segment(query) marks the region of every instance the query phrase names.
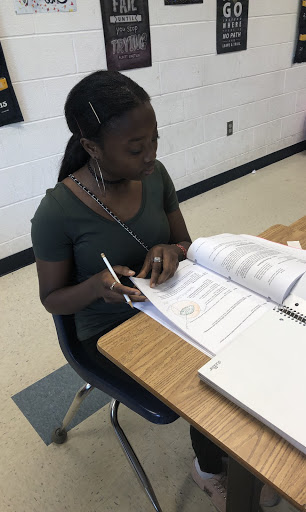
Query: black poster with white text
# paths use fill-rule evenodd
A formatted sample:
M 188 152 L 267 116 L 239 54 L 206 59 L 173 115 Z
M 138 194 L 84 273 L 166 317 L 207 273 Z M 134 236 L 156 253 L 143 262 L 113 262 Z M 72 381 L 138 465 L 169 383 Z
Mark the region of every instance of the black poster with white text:
M 294 63 L 299 63 L 306 62 L 306 1 L 304 0 L 300 0 L 301 4 L 301 7 L 299 19 L 298 40 L 296 48 L 296 51 L 294 59 Z
M 24 120 L 13 88 L 2 48 L 1 43 L 0 44 L 0 126 L 8 125 L 14 123 L 20 122 Z
M 247 48 L 248 11 L 249 4 L 249 0 L 217 0 L 217 54 L 246 50 Z
M 149 17 L 148 0 L 100 0 L 103 22 L 105 44 L 108 70 L 126 70 L 136 68 L 148 67 L 152 65 Z

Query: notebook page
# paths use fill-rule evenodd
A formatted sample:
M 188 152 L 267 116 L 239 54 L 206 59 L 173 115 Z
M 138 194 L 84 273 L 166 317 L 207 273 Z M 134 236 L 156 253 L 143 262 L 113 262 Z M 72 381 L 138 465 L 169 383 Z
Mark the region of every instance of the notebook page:
M 223 234 L 210 237 L 197 239 L 190 247 L 188 251 L 188 258 L 220 274 L 253 291 L 278 303 L 282 303 L 284 299 L 298 280 L 306 271 L 306 259 L 300 250 L 294 249 L 248 235 L 241 235 Z

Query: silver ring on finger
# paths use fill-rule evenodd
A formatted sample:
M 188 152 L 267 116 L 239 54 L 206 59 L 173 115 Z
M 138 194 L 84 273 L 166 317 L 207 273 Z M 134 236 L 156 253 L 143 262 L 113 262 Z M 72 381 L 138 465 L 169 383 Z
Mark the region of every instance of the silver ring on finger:
M 153 259 L 153 263 L 162 263 L 162 258 L 160 257 L 154 257 Z
M 117 282 L 115 281 L 111 284 L 110 289 L 112 292 L 114 289 L 114 287 Z

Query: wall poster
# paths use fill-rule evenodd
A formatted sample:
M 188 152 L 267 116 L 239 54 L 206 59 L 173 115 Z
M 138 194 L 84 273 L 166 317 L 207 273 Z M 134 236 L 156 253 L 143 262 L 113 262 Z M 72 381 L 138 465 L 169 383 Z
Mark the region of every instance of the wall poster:
M 78 0 L 15 0 L 15 10 L 16 14 L 24 14 L 43 13 L 66 12 L 73 12 L 77 10 L 76 1 Z
M 20 122 L 24 120 L 11 82 L 5 59 L 1 44 L 0 42 L 0 126 L 2 126 L 14 123 Z
M 3 50 L 0 42 L 0 126 L 3 126 L 7 124 L 18 123 L 23 120 L 22 114 L 15 94 L 5 60 Z
M 306 1 L 304 0 L 300 0 L 301 4 L 301 8 L 299 20 L 298 39 L 295 56 L 294 59 L 294 63 L 299 63 L 306 62 Z
M 121 71 L 136 68 L 148 67 L 152 65 L 149 17 L 148 0 L 100 0 L 103 23 L 106 54 L 108 69 Z
M 203 2 L 203 0 L 165 0 L 165 5 L 178 5 L 195 4 L 202 4 Z
M 248 10 L 249 0 L 217 0 L 217 54 L 239 51 L 247 49 Z

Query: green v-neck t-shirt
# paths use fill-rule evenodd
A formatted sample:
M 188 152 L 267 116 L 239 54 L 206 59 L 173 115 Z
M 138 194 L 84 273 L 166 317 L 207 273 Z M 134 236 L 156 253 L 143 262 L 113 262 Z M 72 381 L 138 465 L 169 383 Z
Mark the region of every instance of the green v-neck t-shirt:
M 57 262 L 71 258 L 74 262 L 74 273 L 71 284 L 78 284 L 107 268 L 100 255 L 104 252 L 112 266 L 119 265 L 127 266 L 137 273 L 142 267 L 147 251 L 121 226 L 117 222 L 103 217 L 84 204 L 64 183 L 59 183 L 52 189 L 48 189 L 32 220 L 32 240 L 35 257 L 44 261 Z M 142 183 L 142 199 L 139 212 L 125 224 L 150 248 L 159 244 L 170 244 L 170 230 L 167 215 L 179 208 L 175 188 L 169 175 L 161 162 L 156 161 L 154 172 L 150 175 L 145 177 Z M 100 298 L 75 314 L 75 320 L 78 338 L 83 341 L 131 317 L 135 312 L 125 303 L 116 304 L 106 303 Z M 122 278 L 121 282 L 129 286 L 132 282 L 127 278 Z

